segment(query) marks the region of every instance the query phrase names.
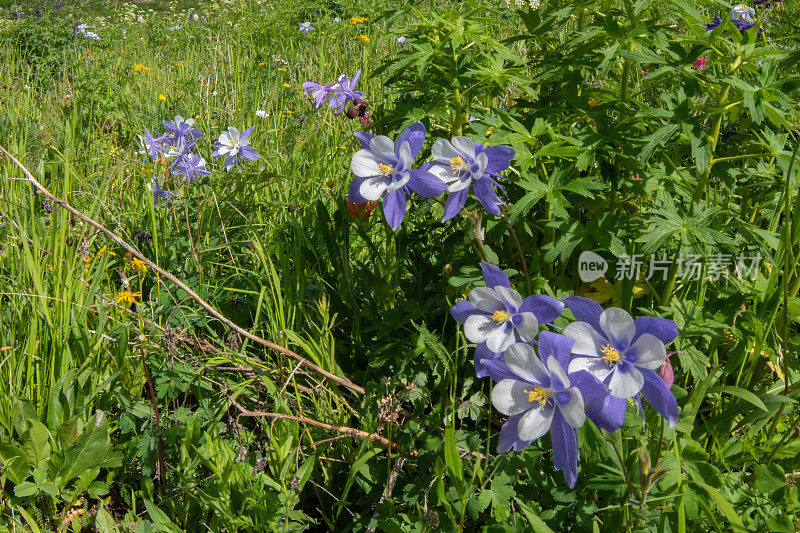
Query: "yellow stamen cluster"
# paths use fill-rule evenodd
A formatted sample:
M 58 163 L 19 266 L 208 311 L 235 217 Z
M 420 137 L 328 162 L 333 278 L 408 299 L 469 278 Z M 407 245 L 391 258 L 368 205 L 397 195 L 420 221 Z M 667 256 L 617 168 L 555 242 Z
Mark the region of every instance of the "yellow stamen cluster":
M 609 344 L 607 344 L 600 349 L 602 353 L 604 362 L 610 367 L 615 363 L 620 362 L 621 356 L 619 352 Z
M 531 389 L 524 389 L 523 393 L 524 392 L 528 394 L 528 402 L 535 402 L 539 404 L 540 409 L 544 409 L 549 400 L 552 395 L 550 390 L 542 387 L 535 386 Z
M 380 174 L 387 177 L 390 177 L 394 171 L 394 169 L 392 166 L 385 164 L 381 163 L 378 165 L 380 172 Z
M 508 312 L 504 310 L 499 310 L 494 312 L 491 318 L 495 322 L 499 325 L 504 323 L 509 320 L 510 316 Z
M 137 258 L 133 258 L 131 262 L 131 265 L 138 271 L 143 273 L 147 271 L 147 265 L 141 260 Z
M 466 171 L 468 170 L 468 166 L 462 157 L 458 156 L 457 157 L 450 159 L 450 167 L 453 172 Z

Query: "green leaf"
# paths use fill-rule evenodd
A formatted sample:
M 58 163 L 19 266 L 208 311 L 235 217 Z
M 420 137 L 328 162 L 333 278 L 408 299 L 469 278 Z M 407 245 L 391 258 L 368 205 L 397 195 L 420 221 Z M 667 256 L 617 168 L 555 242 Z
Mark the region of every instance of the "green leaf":
M 144 504 L 150 518 L 159 531 L 170 533 L 181 533 L 181 529 L 176 526 L 163 511 L 159 508 L 151 501 L 147 499 L 144 499 Z
M 750 391 L 734 386 L 721 385 L 719 386 L 711 387 L 708 392 L 710 393 L 719 392 L 735 396 L 750 403 L 768 413 L 769 411 L 766 406 L 760 398 Z
M 716 489 L 704 483 L 695 480 L 691 482 L 704 489 L 714 502 L 716 504 L 716 508 L 721 511 L 728 521 L 733 531 L 737 533 L 743 533 L 747 531 L 738 514 L 730 502 Z
M 455 433 L 453 427 L 449 425 L 445 428 L 445 438 L 444 447 L 445 463 L 452 476 L 456 479 L 463 482 L 463 467 L 461 458 L 455 442 Z
M 99 533 L 118 533 L 118 530 L 114 521 L 110 514 L 106 511 L 104 507 L 101 507 L 98 511 L 95 520 L 95 526 L 98 532 Z

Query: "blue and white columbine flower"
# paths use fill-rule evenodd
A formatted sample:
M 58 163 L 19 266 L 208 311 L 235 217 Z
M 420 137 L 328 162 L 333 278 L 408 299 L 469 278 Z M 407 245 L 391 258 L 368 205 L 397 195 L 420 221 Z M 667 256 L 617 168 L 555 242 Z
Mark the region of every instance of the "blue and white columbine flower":
M 351 184 L 348 200 L 355 203 L 378 200 L 383 198 L 383 210 L 387 221 L 393 229 L 397 229 L 402 222 L 406 211 L 406 196 L 412 191 L 427 199 L 440 195 L 445 189 L 445 184 L 432 174 L 424 170 L 410 168 L 422 147 L 426 131 L 422 122 L 415 122 L 406 128 L 398 137 L 396 142 L 385 136 L 376 136 L 366 133 L 355 134 L 362 144 L 362 149 L 355 153 L 351 160 L 351 169 L 356 176 Z
M 404 36 L 399 36 L 397 40 L 398 44 L 402 45 L 400 46 L 404 48 L 405 48 L 407 44 L 407 38 Z
M 216 148 L 212 155 L 215 157 L 225 157 L 224 167 L 229 171 L 237 163 L 238 157 L 242 157 L 253 162 L 261 157 L 249 144 L 249 137 L 255 127 L 251 127 L 240 133 L 237 128 L 231 126 L 224 133 L 223 131 L 214 143 Z
M 677 337 L 676 323 L 666 319 L 654 317 L 640 317 L 635 320 L 624 310 L 616 308 L 602 309 L 598 303 L 588 299 L 574 296 L 565 299 L 564 302 L 578 321 L 566 326 L 562 334 L 575 340 L 572 350 L 574 356 L 569 365 L 570 372 L 586 370 L 609 389 L 609 396 L 604 400 L 603 413 L 611 428 L 621 426 L 627 406 L 627 399 L 642 395 L 652 407 L 668 421 L 670 427 L 674 427 L 679 414 L 676 398 L 655 371 L 666 362 L 666 345 Z
M 537 336 L 540 322 L 550 323 L 561 315 L 564 305 L 561 301 L 546 295 L 533 295 L 523 299 L 517 291 L 510 288 L 510 280 L 500 268 L 483 261 L 482 268 L 486 286 L 472 289 L 468 296 L 468 300 L 454 305 L 450 311 L 453 318 L 464 325 L 464 333 L 469 341 L 479 344 L 485 343 L 487 351 L 476 352 L 476 368 L 479 378 L 489 374 L 483 366 L 501 355 L 508 347 L 517 342 L 530 342 Z M 478 353 L 482 353 L 482 361 L 478 360 Z
M 340 76 L 331 92 L 331 98 L 329 101 L 329 107 L 335 110 L 336 116 L 343 112 L 348 102 L 364 99 L 364 93 L 355 89 L 360 78 L 361 70 L 359 68 L 351 79 L 344 75 Z
M 563 470 L 564 481 L 573 488 L 577 480 L 578 442 L 576 430 L 584 424 L 586 417 L 582 392 L 572 381 L 565 371 L 569 358 L 569 345 L 571 341 L 558 334 L 543 331 L 539 347 L 540 359 L 530 345 L 522 343 L 513 344 L 505 351 L 504 359 L 512 377 L 500 381 L 492 390 L 492 403 L 497 410 L 509 417 L 502 427 L 498 445 L 498 453 L 520 449 L 550 432 L 555 470 Z
M 304 21 L 306 22 L 301 23 L 299 29 L 299 31 L 304 32 L 308 32 L 314 29 L 309 21 Z
M 751 23 L 755 22 L 756 13 L 755 9 L 744 4 L 740 3 L 733 8 L 730 14 L 730 20 L 734 21 L 735 20 Z
M 157 206 L 160 199 L 165 199 L 163 200 L 168 201 L 175 197 L 175 194 L 169 191 L 165 190 L 161 188 L 161 182 L 158 177 L 154 176 L 151 183 L 147 183 L 147 187 L 150 192 L 154 202 L 154 206 Z
M 445 139 L 438 139 L 432 149 L 433 162 L 428 164 L 428 170 L 448 184 L 447 188 L 450 193 L 446 201 L 443 222 L 453 218 L 464 207 L 471 184 L 474 188 L 476 197 L 486 211 L 492 214 L 500 214 L 499 206 L 504 204 L 496 194 L 495 186 L 504 191 L 494 177 L 499 177 L 499 173 L 508 168 L 511 160 L 515 155 L 515 150 L 509 147 L 499 145 L 486 148 L 480 143 L 474 143 L 467 137 L 460 136 L 452 139 L 452 142 Z
M 192 139 L 203 138 L 204 134 L 197 129 L 193 127 L 195 121 L 191 118 L 184 119 L 181 115 L 176 115 L 173 121 L 163 120 L 162 124 L 166 130 L 172 134 L 172 143 L 177 146 L 181 146 Z
M 210 170 L 206 168 L 206 162 L 202 156 L 198 154 L 187 153 L 182 157 L 178 161 L 172 170 L 172 174 L 184 176 L 188 181 L 192 183 L 196 182 L 199 176 L 210 175 Z
M 167 139 L 167 135 L 165 133 L 154 138 L 146 127 L 144 127 L 145 135 L 138 135 L 140 142 L 140 146 L 139 153 L 151 158 L 155 161 L 157 161 L 159 157 L 165 156 L 167 150 L 163 143 Z

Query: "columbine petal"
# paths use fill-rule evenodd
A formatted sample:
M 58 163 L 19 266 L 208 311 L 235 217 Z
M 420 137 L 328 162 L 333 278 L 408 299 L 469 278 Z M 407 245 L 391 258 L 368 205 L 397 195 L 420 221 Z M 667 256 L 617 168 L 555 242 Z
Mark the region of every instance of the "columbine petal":
M 553 457 L 554 467 L 556 471 L 563 471 L 564 482 L 571 488 L 575 486 L 577 479 L 578 447 L 578 442 L 576 430 L 568 424 L 560 412 L 555 412 L 553 418 L 550 428 L 551 441 L 553 449 Z
M 450 309 L 451 316 L 458 322 L 463 324 L 469 316 L 480 312 L 471 302 L 467 301 L 457 302 L 454 306 L 453 305 Z
M 507 287 L 499 286 L 494 288 L 495 290 L 502 300 L 508 304 L 513 307 L 514 310 L 518 309 L 522 302 L 522 298 L 517 291 Z
M 574 296 L 563 299 L 564 304 L 570 309 L 577 321 L 588 323 L 591 326 L 596 330 L 600 330 L 599 319 L 603 311 L 602 307 L 596 302 L 587 298 Z
M 488 348 L 493 352 L 502 353 L 510 346 L 516 342 L 513 328 L 511 328 L 504 326 L 496 326 L 496 329 L 487 337 L 486 342 Z
M 382 163 L 378 157 L 370 151 L 362 149 L 357 152 L 352 156 L 351 163 L 351 169 L 354 174 L 359 177 L 372 177 L 380 175 L 380 168 L 378 165 Z
M 359 191 L 361 186 L 364 181 L 371 178 L 355 177 L 351 183 L 347 199 L 351 202 L 356 203 L 363 203 L 369 201 L 362 196 Z
M 506 146 L 499 145 L 486 148 L 482 153 L 486 154 L 488 163 L 485 170 L 495 174 L 501 172 L 509 167 L 511 158 L 512 160 L 516 153 L 514 149 Z
M 650 405 L 663 417 L 667 420 L 670 428 L 673 428 L 677 422 L 679 414 L 679 410 L 676 399 L 664 382 L 655 372 L 648 370 L 642 370 L 643 382 L 641 393 Z
M 551 356 L 555 357 L 559 364 L 564 368 L 568 368 L 570 360 L 571 350 L 574 343 L 574 340 L 559 334 L 547 331 L 543 331 L 539 337 L 539 344 L 538 349 L 540 357 L 544 360 Z
M 425 198 L 432 198 L 441 195 L 446 189 L 446 183 L 436 176 L 424 170 L 418 169 L 411 169 L 408 171 L 410 178 L 408 182 L 408 187 L 414 192 Z
M 464 136 L 457 136 L 452 139 L 452 146 L 457 150 L 462 153 L 458 155 L 466 155 L 472 157 L 474 160 L 475 152 L 475 148 L 473 142 L 468 138 Z
M 518 432 L 520 439 L 533 441 L 539 438 L 548 432 L 553 418 L 554 410 L 555 410 L 551 403 L 543 409 L 538 408 L 530 409 L 520 420 L 518 426 Z
M 447 139 L 437 139 L 431 150 L 431 154 L 434 159 L 446 165 L 449 165 L 450 160 L 457 157 L 461 157 L 462 155 Z
M 474 361 L 477 377 L 490 377 L 493 381 L 498 382 L 507 379 L 518 379 L 518 376 L 509 369 L 502 354 L 494 353 L 484 343 L 477 345 L 475 350 Z
M 408 126 L 398 137 L 396 142 L 400 144 L 404 142 L 408 142 L 412 159 L 417 156 L 421 149 L 425 139 L 426 131 L 425 127 L 421 122 L 417 121 Z
M 571 386 L 570 380 L 557 358 L 553 356 L 548 356 L 546 359 L 547 368 L 552 380 L 551 388 L 557 389 L 557 390 L 570 388 Z
M 395 230 L 399 227 L 403 220 L 406 207 L 406 202 L 405 193 L 401 190 L 396 190 L 386 194 L 383 203 L 383 208 L 386 219 L 392 229 Z
M 533 340 L 538 332 L 538 322 L 534 314 L 529 312 L 516 314 L 512 319 L 512 323 L 516 332 L 523 341 L 528 342 Z
M 602 330 L 611 342 L 612 346 L 618 349 L 623 349 L 629 346 L 635 334 L 636 328 L 632 317 L 624 310 L 617 308 L 608 308 L 600 315 L 599 324 Z
M 569 364 L 568 371 L 571 375 L 573 372 L 586 371 L 600 381 L 604 381 L 613 370 L 601 359 L 597 357 L 574 357 Z
M 483 207 L 488 213 L 497 215 L 500 214 L 500 210 L 499 205 L 505 205 L 495 192 L 493 184 L 487 179 L 479 179 L 474 181 L 474 189 L 476 197 Z
M 666 352 L 664 344 L 657 338 L 648 333 L 639 336 L 635 343 L 625 351 L 625 357 L 636 366 L 652 370 L 659 368 L 666 361 Z
M 503 287 L 510 288 L 510 281 L 508 277 L 499 267 L 485 261 L 482 261 L 481 266 L 483 276 L 487 287 L 493 289 L 498 286 Z
M 359 189 L 360 194 L 369 201 L 376 201 L 381 198 L 381 197 L 386 190 L 389 184 L 389 180 L 382 176 L 377 177 L 371 177 L 364 180 Z
M 581 427 L 584 423 L 586 418 L 586 414 L 584 406 L 584 401 L 579 390 L 575 387 L 555 393 L 555 400 L 559 410 L 568 424 L 575 428 Z
M 504 357 L 507 367 L 515 374 L 524 380 L 538 385 L 545 388 L 550 387 L 550 377 L 546 368 L 530 345 L 522 343 L 516 343 L 507 348 L 504 354 Z
M 529 401 L 529 394 L 525 391 L 531 387 L 531 385 L 523 382 L 511 379 L 506 379 L 499 382 L 492 391 L 492 403 L 497 410 L 506 415 L 514 415 L 530 409 L 534 406 L 539 406 L 538 403 Z M 535 410 L 539 411 L 538 407 Z M 528 439 L 533 441 L 533 438 Z
M 639 317 L 634 320 L 636 327 L 637 336 L 646 333 L 652 334 L 665 344 L 670 344 L 678 335 L 677 325 L 672 320 L 656 317 Z
M 379 135 L 372 138 L 370 142 L 370 149 L 377 158 L 382 161 L 387 163 L 395 159 L 395 144 L 390 138 L 382 135 Z
M 561 316 L 564 308 L 564 303 L 557 299 L 549 296 L 540 294 L 526 297 L 518 308 L 518 312 L 523 312 L 528 311 L 533 312 L 537 319 L 541 323 L 551 323 Z
M 532 441 L 526 441 L 519 438 L 518 427 L 519 421 L 525 413 L 521 413 L 516 415 L 509 417 L 502 427 L 499 436 L 497 449 L 498 453 L 505 453 L 512 450 L 517 451 L 529 445 Z
M 471 290 L 468 296 L 469 301 L 478 309 L 485 312 L 492 313 L 499 310 L 505 310 L 505 305 L 503 301 L 495 290 L 484 287 L 478 287 Z
M 465 320 L 464 327 L 464 334 L 470 342 L 479 343 L 485 342 L 489 336 L 495 329 L 497 325 L 491 318 L 485 315 L 472 315 Z
M 576 341 L 572 349 L 573 354 L 582 355 L 595 356 L 600 352 L 600 348 L 608 342 L 602 337 L 593 327 L 584 322 L 573 322 L 565 327 L 562 331 L 562 334 Z
M 640 392 L 644 382 L 642 374 L 637 368 L 629 364 L 624 366 L 618 366 L 612 375 L 608 385 L 612 395 L 618 398 L 629 398 L 634 396 Z
M 449 220 L 457 215 L 461 211 L 465 204 L 469 189 L 466 188 L 459 191 L 451 193 L 447 198 L 444 208 L 444 215 L 442 222 Z

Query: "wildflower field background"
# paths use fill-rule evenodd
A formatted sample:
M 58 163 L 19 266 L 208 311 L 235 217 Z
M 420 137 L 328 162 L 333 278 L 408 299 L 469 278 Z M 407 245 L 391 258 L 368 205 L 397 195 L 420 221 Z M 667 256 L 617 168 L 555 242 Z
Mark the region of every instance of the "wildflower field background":
M 0 531 L 715 531 L 790 532 L 799 530 L 800 418 L 800 162 L 797 157 L 800 110 L 800 4 L 769 1 L 738 5 L 721 0 L 361 1 L 224 1 L 0 0 Z

